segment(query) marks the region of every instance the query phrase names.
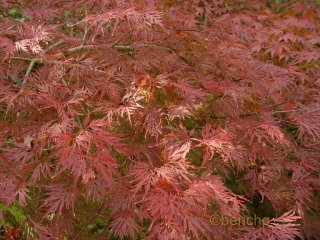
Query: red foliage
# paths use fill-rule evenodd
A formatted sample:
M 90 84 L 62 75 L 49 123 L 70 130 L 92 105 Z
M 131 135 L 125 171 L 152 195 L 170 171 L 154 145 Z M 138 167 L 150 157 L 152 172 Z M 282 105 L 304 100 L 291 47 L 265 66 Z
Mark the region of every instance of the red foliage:
M 319 209 L 320 131 L 320 32 L 319 5 L 312 1 L 262 1 L 220 0 L 102 1 L 22 0 L 16 1 L 0 0 L 0 134 L 0 201 L 9 207 L 14 204 L 20 205 L 28 216 L 22 228 L 27 226 L 26 239 L 34 239 L 36 235 L 41 239 L 81 239 L 79 216 L 95 202 L 102 205 L 87 212 L 91 219 L 82 219 L 88 226 L 101 214 L 109 223 L 105 234 L 136 239 L 269 239 L 320 238 L 319 234 L 306 225 Z M 212 215 L 222 215 L 232 219 L 240 219 L 255 214 L 254 201 L 267 205 L 273 210 L 262 214 L 272 219 L 264 226 L 219 226 L 211 223 Z M 101 209 L 109 209 L 108 213 L 101 213 Z

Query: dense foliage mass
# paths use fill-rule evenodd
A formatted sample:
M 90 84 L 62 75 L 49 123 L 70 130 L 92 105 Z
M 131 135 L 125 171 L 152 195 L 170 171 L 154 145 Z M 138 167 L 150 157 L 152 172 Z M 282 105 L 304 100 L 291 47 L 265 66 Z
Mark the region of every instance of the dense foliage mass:
M 317 1 L 201 0 L 76 0 L 0 0 L 0 162 L 0 216 L 3 233 L 7 239 L 148 239 L 157 240 L 212 239 L 320 239 L 319 193 L 320 147 L 320 6 Z M 232 221 L 250 217 L 269 218 L 264 224 L 215 224 L 211 219 L 218 217 Z

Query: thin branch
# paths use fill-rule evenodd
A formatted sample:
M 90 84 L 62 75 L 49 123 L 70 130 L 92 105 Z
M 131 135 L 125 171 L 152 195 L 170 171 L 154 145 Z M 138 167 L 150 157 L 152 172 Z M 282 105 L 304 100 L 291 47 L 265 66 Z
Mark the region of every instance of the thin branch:
M 28 76 L 30 76 L 31 73 L 33 69 L 36 64 L 37 63 L 41 61 L 41 59 L 35 58 L 33 59 L 31 59 L 30 63 L 27 70 L 25 74 L 25 76 L 21 85 L 22 88 L 27 82 Z M 61 40 L 57 42 L 48 47 L 45 51 L 45 53 L 46 53 L 55 47 L 58 46 L 64 42 L 65 41 Z
M 34 58 L 36 59 L 31 58 L 19 57 L 11 57 L 11 60 L 19 60 L 26 61 L 30 61 L 34 60 L 41 61 L 41 59 L 39 58 Z
M 96 68 L 90 68 L 90 67 L 79 64 L 73 63 L 67 63 L 59 61 L 47 61 L 47 63 L 52 64 L 57 64 L 61 65 L 66 64 L 70 66 L 86 68 L 94 71 L 102 73 L 107 73 L 104 71 L 100 70 Z M 28 58 L 16 57 L 12 57 L 11 59 L 27 61 L 31 61 L 30 66 L 32 62 L 38 63 L 42 63 L 44 62 L 43 59 L 39 58 L 32 59 Z M 30 71 L 31 72 L 32 68 Z
M 71 53 L 77 52 L 81 50 L 86 50 L 90 48 L 90 46 L 86 46 L 83 44 L 80 45 L 76 47 L 71 48 L 70 47 L 67 51 Z
M 90 28 L 88 28 L 88 21 L 86 20 L 85 23 L 85 29 L 82 41 L 82 45 L 85 45 L 86 44 L 86 40 L 88 33 L 88 32 Z M 88 19 L 87 18 L 88 14 L 87 3 L 85 3 L 85 19 Z
M 296 112 L 301 110 L 298 109 L 294 109 L 290 110 L 280 110 L 272 111 L 272 113 L 283 113 Z
M 23 87 L 27 82 L 28 77 L 33 69 L 35 65 L 38 61 L 38 59 L 32 59 L 27 70 L 25 74 L 25 76 L 21 85 L 21 88 L 23 88 Z
M 43 59 L 39 58 L 35 58 L 31 59 L 32 58 L 15 57 L 10 58 L 12 59 L 19 60 L 30 61 L 30 63 L 26 72 L 25 75 L 24 79 L 21 85 L 22 88 L 27 82 L 28 77 L 31 73 L 36 63 L 40 63 L 44 62 Z M 78 51 L 91 49 L 95 49 L 98 47 L 94 45 L 87 45 L 87 47 L 84 43 L 79 46 L 67 49 L 68 52 L 73 53 Z M 117 43 L 120 41 L 118 40 L 117 40 L 113 43 L 107 46 L 118 50 L 124 50 L 133 49 L 129 46 L 125 46 L 119 45 L 118 47 Z M 45 50 L 45 54 L 46 53 L 56 47 L 64 43 L 64 42 L 65 41 L 61 40 L 53 44 Z M 58 61 L 48 61 L 48 63 L 57 64 L 64 64 Z M 95 68 L 91 69 L 97 72 L 104 73 L 106 72 Z M 86 67 L 79 64 L 70 64 L 68 65 L 80 67 Z M 105 45 L 102 46 L 105 47 Z
M 28 68 L 26 72 L 25 77 L 28 77 L 30 74 L 33 68 L 38 61 L 38 59 L 32 59 Z M 22 85 L 24 84 L 23 82 Z
M 58 46 L 64 43 L 64 40 L 61 40 L 57 42 L 48 47 L 44 52 L 45 53 L 49 52 L 49 51 Z

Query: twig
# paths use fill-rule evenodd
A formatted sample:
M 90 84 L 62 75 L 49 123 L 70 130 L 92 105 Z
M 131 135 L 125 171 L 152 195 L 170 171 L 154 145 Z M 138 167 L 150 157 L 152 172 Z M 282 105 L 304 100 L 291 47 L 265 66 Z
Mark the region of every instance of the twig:
M 30 63 L 26 72 L 22 83 L 21 86 L 22 87 L 27 83 L 28 75 L 29 77 L 36 63 L 42 63 L 44 59 L 39 58 L 35 58 L 31 59 L 32 58 L 15 57 L 10 58 L 12 59 L 19 60 L 30 61 Z M 66 51 L 73 53 L 82 50 L 86 50 L 98 47 L 95 45 L 85 45 L 83 42 L 82 44 L 76 47 L 70 48 Z M 123 46 L 119 45 L 118 47 L 117 43 L 120 41 L 118 40 L 113 43 L 107 46 L 118 50 L 127 50 L 132 48 L 129 46 Z M 65 42 L 61 40 L 53 44 L 45 50 L 45 53 L 60 45 Z M 48 61 L 48 63 L 57 64 L 64 64 L 58 61 Z M 95 68 L 91 69 L 97 72 L 104 73 L 106 72 Z M 68 65 L 80 67 L 85 67 L 80 64 L 70 64 Z M 85 39 L 86 35 L 85 37 L 84 35 L 84 41 Z M 88 28 L 86 31 L 89 30 Z
M 44 52 L 45 53 L 49 52 L 49 51 L 58 46 L 64 43 L 64 40 L 61 40 L 57 42 L 48 47 Z
M 32 59 L 28 68 L 26 72 L 25 77 L 28 77 L 30 74 L 33 68 L 38 61 L 38 59 Z M 24 82 L 21 84 L 24 85 Z
M 83 44 L 80 45 L 76 47 L 71 48 L 70 47 L 67 51 L 71 53 L 73 53 L 81 50 L 85 50 L 89 49 L 90 46 L 86 46 Z
M 21 85 L 21 88 L 23 88 L 23 87 L 27 82 L 28 77 L 30 74 L 35 65 L 38 61 L 38 59 L 32 59 L 25 74 L 25 76 Z
M 35 58 L 33 59 L 31 59 L 30 63 L 27 70 L 25 74 L 25 76 L 21 85 L 21 88 L 23 88 L 23 86 L 27 83 L 28 75 L 29 77 L 36 63 L 40 62 L 41 60 L 42 59 Z M 55 47 L 58 46 L 64 42 L 65 41 L 61 40 L 53 44 L 45 50 L 45 53 L 49 51 Z
M 85 20 L 85 28 L 84 33 L 82 39 L 82 44 L 79 45 L 79 46 L 71 48 L 70 47 L 67 51 L 72 53 L 75 52 L 82 50 L 85 50 L 90 48 L 86 46 L 86 41 L 88 34 L 89 31 L 92 26 L 88 27 L 88 22 L 89 21 Z M 88 13 L 87 5 L 85 2 L 85 19 L 87 19 Z
M 29 61 L 33 62 L 34 61 L 36 63 L 42 63 L 44 62 L 43 59 L 39 58 L 31 59 L 32 58 L 15 57 L 10 58 L 12 59 L 25 61 Z M 60 65 L 64 64 L 68 64 L 70 66 L 80 67 L 84 68 L 88 68 L 88 67 L 88 66 L 80 65 L 82 64 L 70 63 L 66 63 L 58 61 L 47 61 L 47 63 L 52 64 L 60 64 Z M 104 71 L 100 70 L 96 68 L 91 68 L 89 67 L 89 69 L 90 69 L 94 71 L 102 73 L 107 73 Z
M 82 45 L 85 45 L 86 44 L 86 40 L 88 33 L 88 32 L 90 28 L 88 30 L 88 21 L 86 20 L 85 23 L 85 29 L 82 41 Z M 85 3 L 85 19 L 88 19 L 87 18 L 88 14 L 87 3 Z
M 15 60 L 30 61 L 35 60 L 40 61 L 41 59 L 40 58 L 36 59 L 29 58 L 19 57 L 11 57 L 11 60 Z
M 292 109 L 290 110 L 280 110 L 272 111 L 272 113 L 286 113 L 293 112 L 302 111 L 298 109 Z

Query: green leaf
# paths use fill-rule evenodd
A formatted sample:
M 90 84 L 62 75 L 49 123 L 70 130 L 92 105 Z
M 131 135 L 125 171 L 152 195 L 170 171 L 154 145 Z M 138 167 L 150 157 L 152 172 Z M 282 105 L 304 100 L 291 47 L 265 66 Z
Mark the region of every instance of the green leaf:
M 28 18 L 22 14 L 17 8 L 11 8 L 8 13 L 9 16 L 14 19 L 24 20 Z
M 6 210 L 7 208 L 5 204 L 1 203 L 0 204 L 0 210 Z
M 9 15 L 11 16 L 15 16 L 18 12 L 19 11 L 15 8 L 13 8 L 9 10 Z
M 22 209 L 23 208 L 18 207 L 20 206 L 14 205 L 13 206 L 8 209 L 8 210 L 15 218 L 18 222 L 21 222 L 25 220 L 26 218 L 26 217 L 23 212 Z

